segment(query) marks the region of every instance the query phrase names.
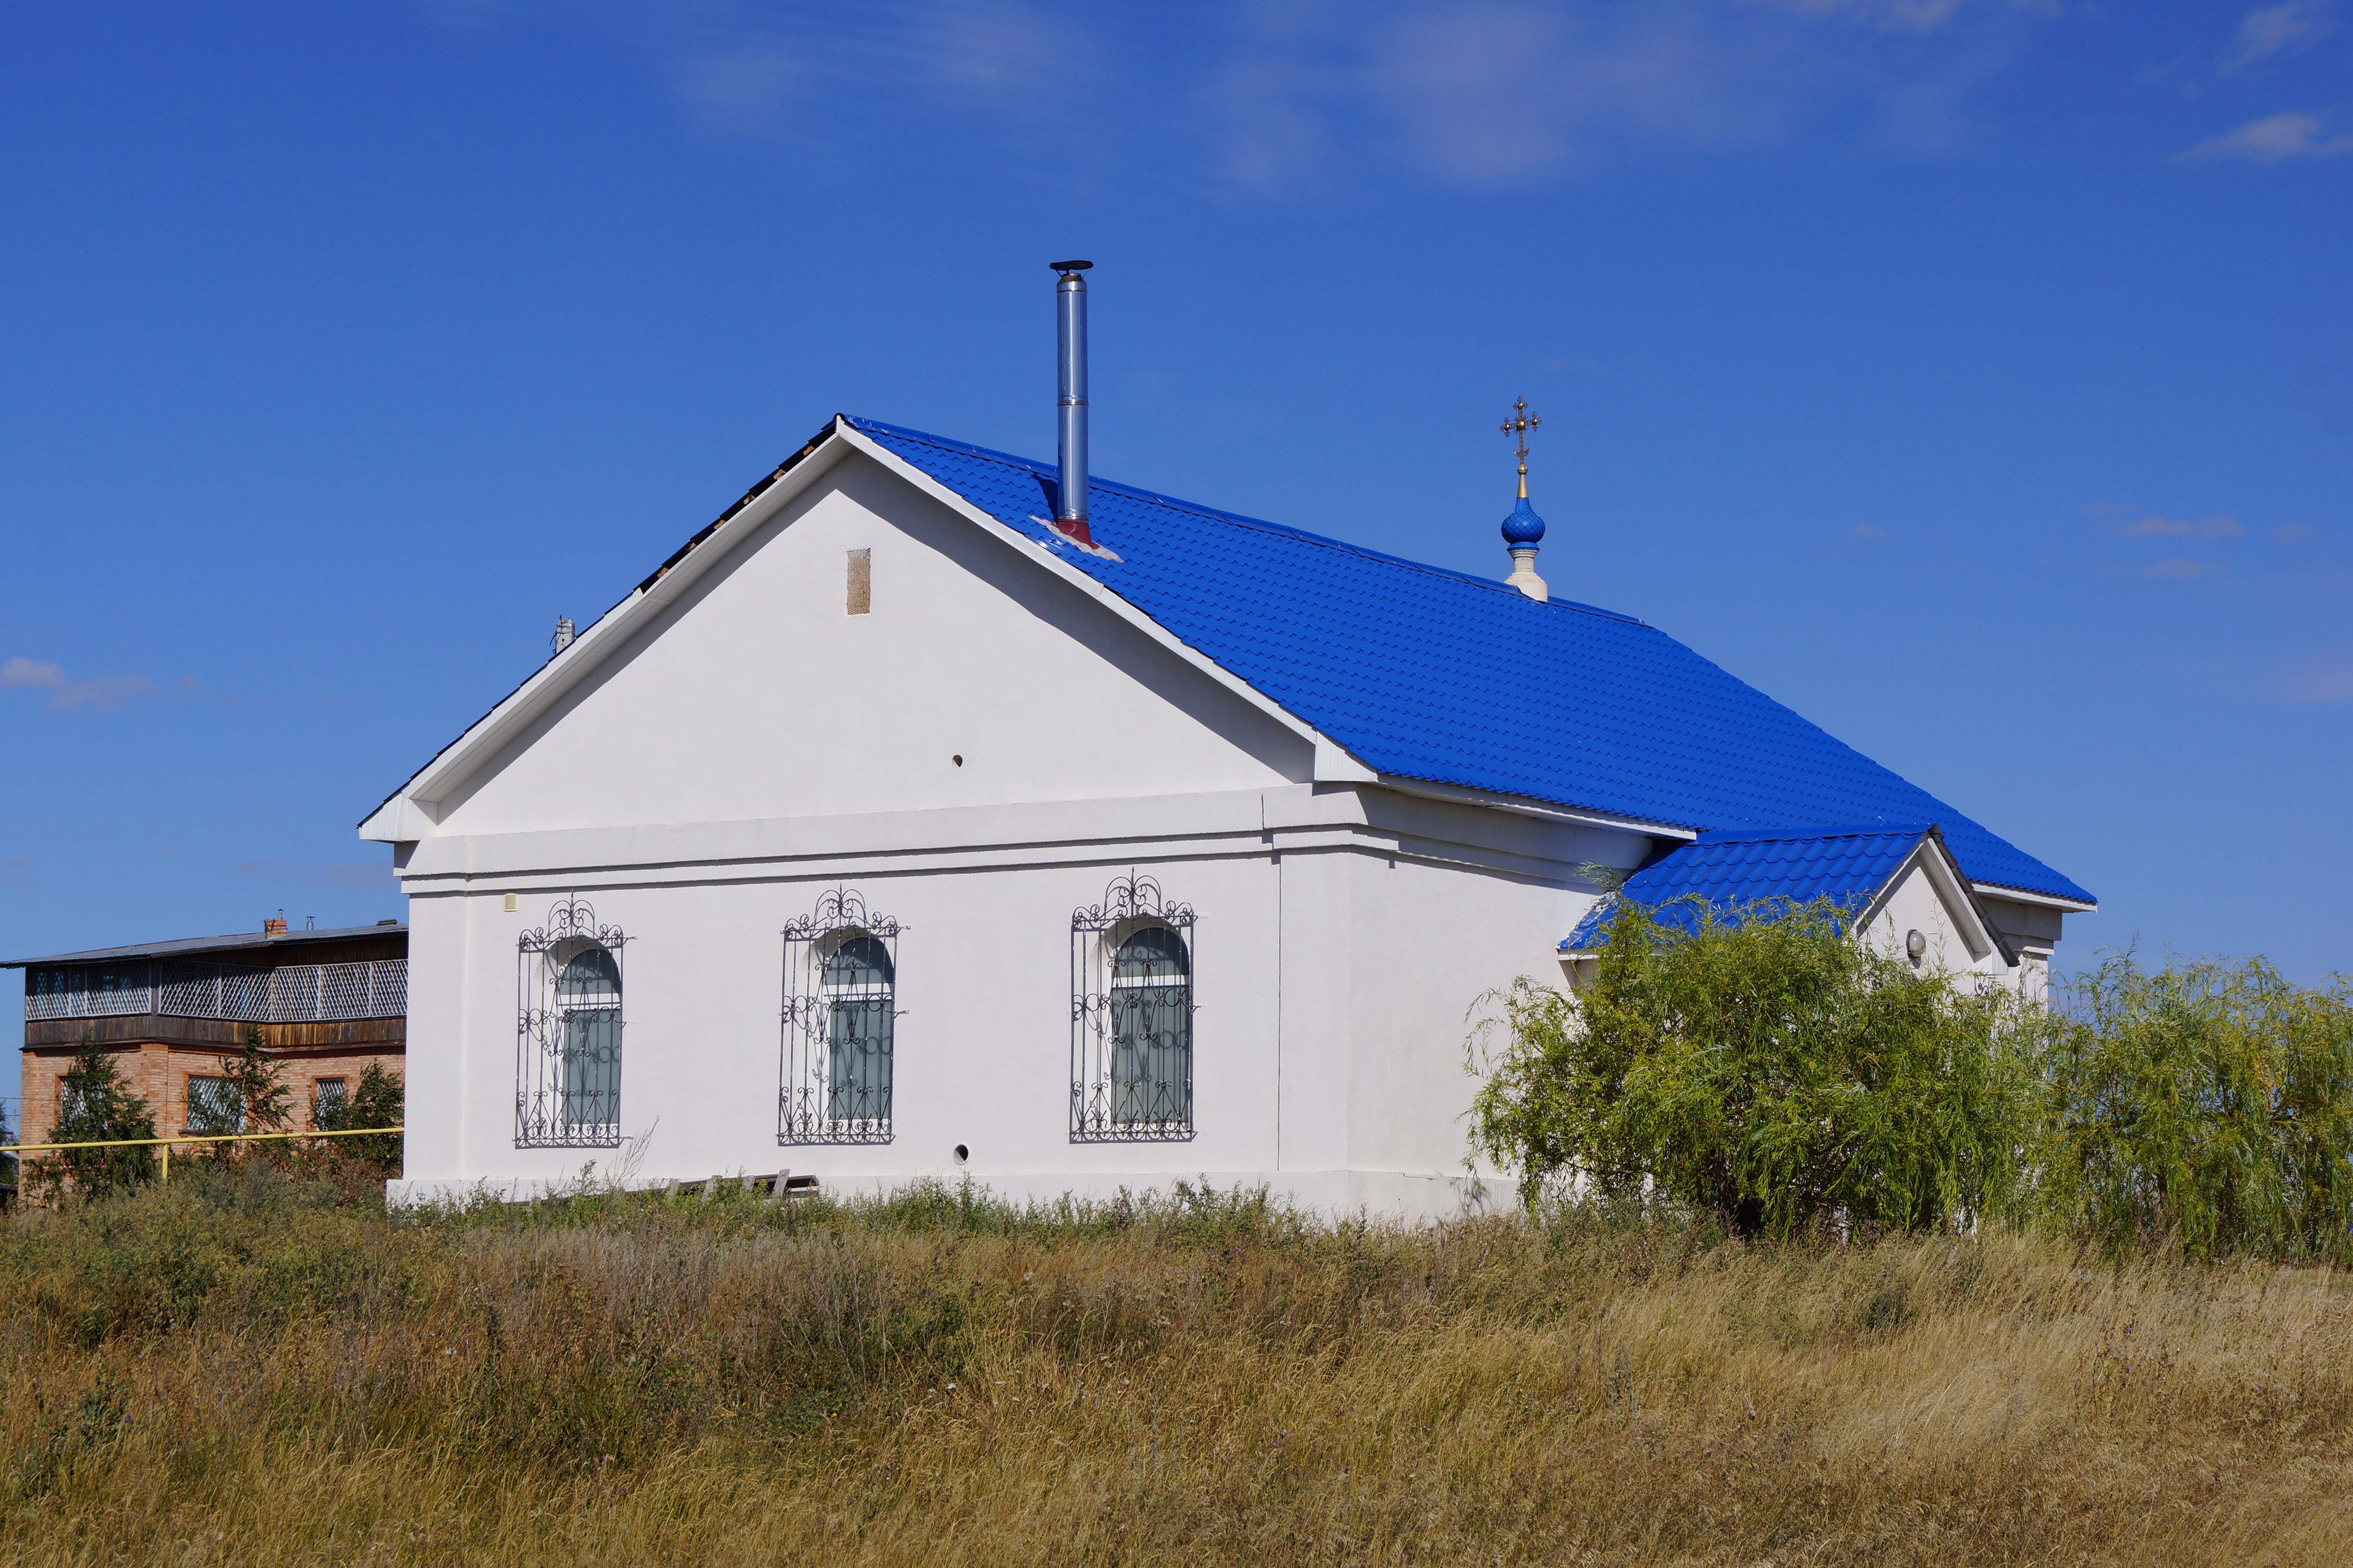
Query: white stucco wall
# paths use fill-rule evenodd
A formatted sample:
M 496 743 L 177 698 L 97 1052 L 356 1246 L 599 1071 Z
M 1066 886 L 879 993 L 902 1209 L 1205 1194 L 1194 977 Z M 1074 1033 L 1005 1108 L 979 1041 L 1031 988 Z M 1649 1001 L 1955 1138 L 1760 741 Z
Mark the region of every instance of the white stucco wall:
M 1455 1212 L 1464 1200 L 1467 1016 L 1479 995 L 1523 973 L 1550 977 L 1552 947 L 1594 894 L 1576 879 L 1578 863 L 1637 858 L 1639 838 L 1366 789 L 1286 785 L 1274 790 L 719 826 L 681 832 L 584 830 L 429 841 L 413 854 L 409 1175 L 396 1196 L 545 1186 L 581 1173 L 656 1180 L 791 1167 L 842 1190 L 879 1190 L 921 1176 L 970 1177 L 1012 1197 L 1103 1194 L 1191 1178 L 1257 1185 L 1327 1211 L 1422 1215 Z M 1071 916 L 1132 865 L 1196 910 L 1195 1138 L 1174 1143 L 1072 1143 L 1068 1126 Z M 780 930 L 841 885 L 900 924 L 892 1142 L 878 1146 L 778 1146 Z M 518 936 L 573 893 L 625 932 L 624 1152 L 516 1148 Z M 723 859 L 697 853 L 723 840 L 735 847 Z

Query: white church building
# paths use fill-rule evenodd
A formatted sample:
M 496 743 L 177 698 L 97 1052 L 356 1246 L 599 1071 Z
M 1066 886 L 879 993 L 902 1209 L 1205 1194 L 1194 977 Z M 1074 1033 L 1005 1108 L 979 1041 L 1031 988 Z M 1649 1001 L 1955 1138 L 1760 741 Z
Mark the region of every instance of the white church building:
M 1544 528 L 1524 497 L 1504 527 L 1514 575 L 1492 582 L 1085 475 L 1084 264 L 1063 263 L 1060 460 L 1038 462 L 871 420 L 839 416 L 413 776 L 360 827 L 390 846 L 410 910 L 406 1173 L 395 1199 L 538 1191 L 591 1173 L 636 1184 L 788 1168 L 849 1193 L 963 1176 L 1014 1199 L 1161 1188 L 1181 1178 L 1259 1185 L 1318 1210 L 1417 1216 L 1454 1213 L 1468 1195 L 1468 1019 L 1482 994 L 1520 976 L 1573 979 L 1611 880 L 1631 897 L 1841 897 L 1886 951 L 2038 990 L 2063 918 L 2095 902 L 2067 878 L 1636 618 L 1549 597 L 1534 567 Z

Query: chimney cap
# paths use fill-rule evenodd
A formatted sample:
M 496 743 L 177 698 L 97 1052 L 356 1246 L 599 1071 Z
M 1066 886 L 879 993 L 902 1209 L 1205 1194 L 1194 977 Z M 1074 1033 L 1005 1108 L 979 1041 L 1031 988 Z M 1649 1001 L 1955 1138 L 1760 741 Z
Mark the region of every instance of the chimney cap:
M 1060 273 L 1066 274 L 1092 269 L 1093 263 L 1088 260 L 1079 259 L 1050 263 L 1050 268 Z

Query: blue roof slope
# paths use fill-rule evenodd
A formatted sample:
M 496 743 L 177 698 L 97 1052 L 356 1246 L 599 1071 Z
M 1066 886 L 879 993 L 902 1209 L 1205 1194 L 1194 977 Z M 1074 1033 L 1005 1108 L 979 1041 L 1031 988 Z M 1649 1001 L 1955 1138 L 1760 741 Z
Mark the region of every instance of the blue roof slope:
M 1502 584 L 1400 559 L 1342 542 L 1090 478 L 1090 531 L 1110 556 L 1080 551 L 1047 527 L 1059 486 L 1055 467 L 878 422 L 850 418 L 850 426 L 1010 528 L 1055 545 L 1066 559 L 1207 657 L 1387 775 L 1479 789 L 1697 830 L 1820 824 L 1941 824 L 1948 847 L 1971 879 L 2089 903 L 2080 886 L 1650 626 L 1628 616 L 1560 599 L 1539 603 Z
M 1881 890 L 1931 829 L 1925 826 L 1896 826 L 1842 830 L 1710 833 L 1677 848 L 1628 878 L 1618 897 L 1652 908 L 1662 924 L 1683 931 L 1697 929 L 1703 905 L 1721 920 L 1760 900 L 1808 902 L 1825 897 L 1851 910 L 1859 910 Z M 1588 952 L 1605 931 L 1616 907 L 1606 898 L 1587 913 L 1560 948 L 1564 952 Z

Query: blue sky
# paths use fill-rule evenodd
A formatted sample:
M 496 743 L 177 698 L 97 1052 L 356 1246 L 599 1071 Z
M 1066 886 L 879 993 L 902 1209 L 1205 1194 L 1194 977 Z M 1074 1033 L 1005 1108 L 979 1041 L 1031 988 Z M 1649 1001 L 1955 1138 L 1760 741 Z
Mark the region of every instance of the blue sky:
M 2271 956 L 2301 980 L 2352 966 L 2341 902 L 2353 873 L 2353 0 L 2259 5 L 1920 0 L 1658 0 L 1638 5 L 442 4 L 13 8 L 0 64 L 0 949 L 9 955 L 253 927 L 275 910 L 334 925 L 402 912 L 383 850 L 352 825 L 543 657 L 554 616 L 592 617 L 839 409 L 1038 455 L 1052 448 L 1051 258 L 1092 257 L 1097 472 L 1498 577 L 1512 466 L 1496 424 L 1517 395 L 1545 416 L 1531 468 L 1553 591 L 1648 618 L 2101 893 L 2062 957 L 2114 944 Z

